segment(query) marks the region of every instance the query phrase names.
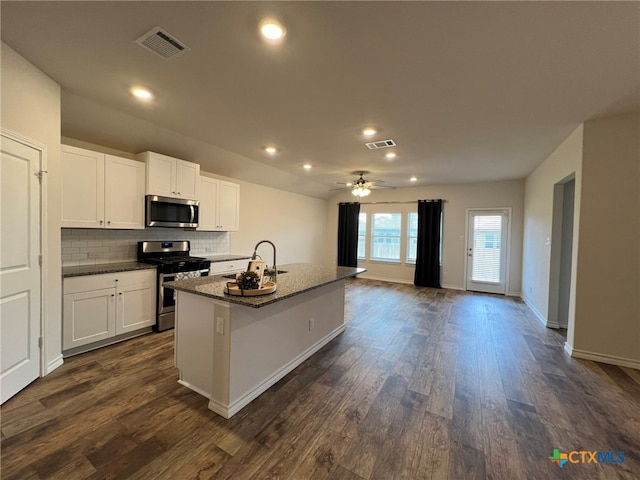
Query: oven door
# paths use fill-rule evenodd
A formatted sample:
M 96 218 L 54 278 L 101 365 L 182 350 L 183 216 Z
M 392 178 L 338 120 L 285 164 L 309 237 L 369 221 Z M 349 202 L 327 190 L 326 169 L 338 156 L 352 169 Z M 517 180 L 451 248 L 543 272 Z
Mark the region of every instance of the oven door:
M 206 269 L 186 272 L 164 273 L 159 273 L 158 290 L 157 319 L 156 331 L 162 331 L 175 327 L 175 290 L 165 286 L 164 283 L 178 280 L 202 277 L 203 276 L 208 276 L 210 270 Z

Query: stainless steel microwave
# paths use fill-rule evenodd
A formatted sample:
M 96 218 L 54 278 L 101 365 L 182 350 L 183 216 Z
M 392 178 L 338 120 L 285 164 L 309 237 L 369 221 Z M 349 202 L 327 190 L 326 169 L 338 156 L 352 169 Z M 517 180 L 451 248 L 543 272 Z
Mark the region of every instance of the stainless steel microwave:
M 199 217 L 199 202 L 196 200 L 191 200 L 151 195 L 146 195 L 146 227 L 165 227 L 194 228 L 198 227 Z

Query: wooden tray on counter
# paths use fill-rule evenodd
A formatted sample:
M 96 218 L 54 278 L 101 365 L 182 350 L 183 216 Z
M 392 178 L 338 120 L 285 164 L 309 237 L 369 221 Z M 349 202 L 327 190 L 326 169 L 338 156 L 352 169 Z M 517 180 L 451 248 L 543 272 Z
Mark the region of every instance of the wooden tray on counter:
M 237 284 L 230 282 L 224 287 L 224 293 L 227 294 L 237 296 L 258 296 L 270 294 L 275 292 L 277 288 L 277 284 L 271 281 L 267 281 L 262 288 L 258 289 L 253 289 L 243 290 L 238 287 Z

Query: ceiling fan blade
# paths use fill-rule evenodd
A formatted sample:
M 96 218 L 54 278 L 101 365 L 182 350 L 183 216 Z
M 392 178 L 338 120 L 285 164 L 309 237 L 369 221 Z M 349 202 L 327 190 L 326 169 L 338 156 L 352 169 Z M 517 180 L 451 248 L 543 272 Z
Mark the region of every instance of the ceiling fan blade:
M 385 189 L 392 190 L 396 188 L 397 187 L 386 185 L 372 185 L 368 188 L 373 189 Z

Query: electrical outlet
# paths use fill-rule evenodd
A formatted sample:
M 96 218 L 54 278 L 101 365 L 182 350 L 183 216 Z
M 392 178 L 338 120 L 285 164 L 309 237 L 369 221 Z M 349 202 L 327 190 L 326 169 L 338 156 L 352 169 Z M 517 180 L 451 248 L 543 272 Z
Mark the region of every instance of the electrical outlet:
M 221 335 L 224 335 L 224 318 L 220 317 L 217 318 L 216 327 L 216 332 Z
M 91 252 L 91 251 L 87 253 L 87 258 L 90 259 L 96 259 L 101 258 L 101 256 L 100 252 Z
M 309 320 L 309 331 L 312 331 L 314 329 L 315 325 L 315 318 L 313 317 L 312 316 Z

